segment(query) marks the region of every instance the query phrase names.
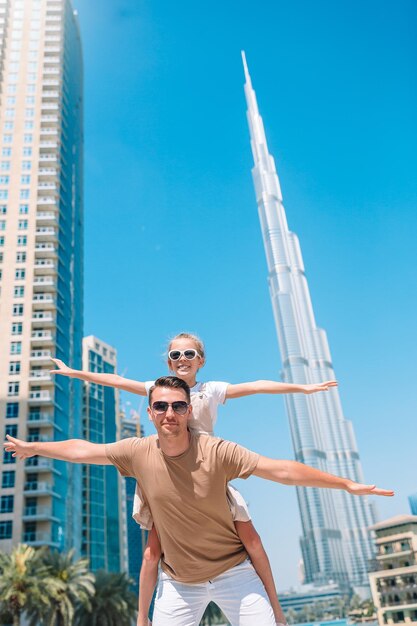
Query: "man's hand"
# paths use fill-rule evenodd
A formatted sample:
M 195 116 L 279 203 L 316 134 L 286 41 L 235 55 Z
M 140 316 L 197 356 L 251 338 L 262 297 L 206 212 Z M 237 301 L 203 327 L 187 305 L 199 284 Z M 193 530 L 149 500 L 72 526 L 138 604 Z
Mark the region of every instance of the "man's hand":
M 6 436 L 7 441 L 3 444 L 6 451 L 12 453 L 12 457 L 16 457 L 19 459 L 23 459 L 35 456 L 35 452 L 33 450 L 30 442 L 26 442 L 13 437 L 7 434 Z
M 310 384 L 302 385 L 302 392 L 305 394 L 310 394 L 318 392 L 327 391 L 329 390 L 329 388 L 338 386 L 338 382 L 334 380 L 326 381 L 322 383 L 314 384 Z
M 357 483 L 353 481 L 348 481 L 346 488 L 347 492 L 353 495 L 369 495 L 390 496 L 394 496 L 394 491 L 378 488 L 374 485 L 368 485 Z
M 54 358 L 50 358 L 54 362 L 58 369 L 52 370 L 50 370 L 49 374 L 58 374 L 66 376 L 72 376 L 75 372 L 77 370 L 74 370 L 68 367 L 62 360 Z

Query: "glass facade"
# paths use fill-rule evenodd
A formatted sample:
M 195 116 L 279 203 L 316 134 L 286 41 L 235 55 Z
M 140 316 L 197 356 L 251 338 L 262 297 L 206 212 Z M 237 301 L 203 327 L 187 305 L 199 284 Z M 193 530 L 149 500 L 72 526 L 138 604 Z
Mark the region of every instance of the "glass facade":
M 82 520 L 82 554 L 90 559 L 90 567 L 94 572 L 101 568 L 110 571 L 121 571 L 121 564 L 120 491 L 121 482 L 116 469 L 112 466 L 82 465 L 82 493 L 83 497 Z M 83 417 L 83 438 L 95 443 L 102 443 L 115 441 L 117 437 L 118 397 L 115 389 L 92 383 L 84 383 Z M 114 349 L 94 337 L 88 337 L 83 340 L 83 366 L 85 370 L 100 373 L 115 373 L 116 365 L 116 354 Z
M 417 515 L 417 493 L 413 493 L 415 494 L 411 494 L 408 498 L 411 512 L 413 515 Z

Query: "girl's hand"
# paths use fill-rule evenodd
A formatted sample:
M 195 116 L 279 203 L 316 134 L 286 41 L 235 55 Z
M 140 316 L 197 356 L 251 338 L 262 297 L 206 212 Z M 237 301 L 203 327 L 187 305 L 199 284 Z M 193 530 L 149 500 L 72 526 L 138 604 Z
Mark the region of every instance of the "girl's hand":
M 368 485 L 357 483 L 353 481 L 348 481 L 346 488 L 347 492 L 353 495 L 372 495 L 387 496 L 389 497 L 394 495 L 394 491 L 378 488 L 374 485 Z
M 338 386 L 338 382 L 334 380 L 330 380 L 332 381 L 327 381 L 322 383 L 302 385 L 302 392 L 306 394 L 310 394 L 323 391 L 328 391 L 329 388 Z
M 54 358 L 50 358 L 55 364 L 58 368 L 59 369 L 54 370 L 50 370 L 49 374 L 58 374 L 66 376 L 70 376 L 74 374 L 75 370 L 72 369 L 67 366 L 62 360 Z

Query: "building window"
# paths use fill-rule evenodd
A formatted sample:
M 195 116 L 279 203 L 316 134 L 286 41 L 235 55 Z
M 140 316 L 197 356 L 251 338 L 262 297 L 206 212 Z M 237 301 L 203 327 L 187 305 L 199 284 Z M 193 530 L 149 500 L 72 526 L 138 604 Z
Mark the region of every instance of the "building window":
M 23 156 L 27 157 L 28 156 L 32 156 L 32 148 L 28 147 L 24 147 L 23 150 Z
M 10 170 L 10 161 L 1 161 L 1 162 L 0 166 L 1 170 L 6 171 Z
M 1 191 L 0 189 L 0 199 L 4 200 L 8 199 L 8 190 L 6 190 L 2 189 Z
M 19 298 L 24 297 L 24 286 L 16 286 L 18 287 L 14 287 L 14 297 Z
M 24 143 L 32 143 L 33 138 L 32 134 L 24 134 Z
M 5 205 L 0 205 L 0 214 L 7 214 L 7 206 Z
M 14 497 L 15 496 L 11 495 L 0 496 L 0 513 L 11 513 L 13 512 L 14 502 Z
M 0 252 L 0 263 L 3 262 L 3 252 Z
M 0 521 L 0 540 L 3 539 L 11 539 L 12 537 L 12 523 L 11 519 L 6 521 Z
M 13 316 L 22 316 L 24 311 L 24 305 L 22 304 L 15 304 L 17 305 L 13 305 Z
M 28 221 L 26 220 L 19 220 L 18 225 L 18 229 L 21 230 L 26 230 L 28 227 Z
M 2 151 L 2 156 L 5 157 L 10 157 L 12 153 L 11 148 L 3 148 Z
M 13 139 L 13 135 L 9 134 L 5 134 L 3 137 L 3 143 L 5 144 L 10 143 L 8 144 L 12 143 Z
M 20 361 L 13 361 L 9 362 L 9 375 L 16 375 L 20 374 L 21 369 L 21 365 Z
M 3 455 L 3 464 L 15 464 L 16 462 L 16 457 L 13 457 L 11 452 L 6 452 L 8 451 L 4 450 Z
M 17 402 L 7 402 L 6 407 L 6 418 L 17 418 L 19 415 L 19 403 Z
M 29 175 L 22 175 L 21 178 L 21 184 L 24 185 L 29 185 L 31 180 Z
M 19 206 L 19 214 L 28 214 L 29 208 L 29 206 L 25 204 Z
M 16 255 L 16 263 L 22 263 L 26 262 L 26 252 L 17 252 Z
M 21 335 L 22 333 L 23 328 L 23 324 L 21 323 L 12 323 L 12 335 Z
M 15 279 L 17 280 L 21 280 L 25 279 L 25 269 L 17 269 L 15 272 Z
M 29 189 L 21 189 L 20 192 L 20 199 L 28 199 L 29 197 Z
M 27 96 L 25 99 L 25 103 L 28 105 L 35 104 L 35 98 L 32 96 Z
M 7 120 L 4 124 L 4 131 L 10 131 L 14 130 L 14 122 L 8 121 Z
M 4 246 L 5 238 L 4 236 L 0 236 L 0 246 Z
M 17 241 L 17 245 L 20 246 L 26 246 L 27 244 L 27 236 L 18 236 Z
M 23 161 L 22 164 L 22 169 L 25 170 L 30 170 L 31 168 L 31 161 Z
M 12 436 L 13 437 L 17 437 L 18 429 L 18 425 L 16 424 L 7 424 L 5 428 L 5 436 L 8 435 Z
M 28 108 L 26 109 L 25 110 L 25 116 L 29 118 L 34 117 L 34 109 L 32 108 Z
M 7 488 L 13 488 L 15 485 L 15 471 L 4 471 L 2 474 L 2 488 L 6 489 Z
M 0 231 L 4 231 L 6 228 L 6 221 L 4 220 L 0 220 Z
M 3 185 L 8 185 L 9 183 L 9 176 L 0 176 L 0 184 Z
M 11 354 L 21 354 L 21 347 L 22 345 L 20 341 L 18 342 L 11 342 L 10 353 Z
M 8 397 L 20 395 L 19 394 L 20 383 L 16 382 L 14 383 L 9 383 L 8 386 Z

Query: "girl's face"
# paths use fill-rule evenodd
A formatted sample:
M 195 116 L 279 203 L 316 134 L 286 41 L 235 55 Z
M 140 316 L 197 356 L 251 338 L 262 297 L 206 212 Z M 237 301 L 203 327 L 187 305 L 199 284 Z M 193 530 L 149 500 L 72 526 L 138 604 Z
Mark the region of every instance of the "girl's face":
M 204 365 L 204 359 L 198 355 L 193 360 L 186 359 L 183 353 L 178 360 L 174 361 L 168 358 L 168 367 L 177 377 L 186 380 L 194 380 L 198 370 Z M 197 350 L 197 346 L 193 340 L 184 338 L 179 339 L 172 340 L 169 351 L 174 350 L 184 351 L 190 349 Z

